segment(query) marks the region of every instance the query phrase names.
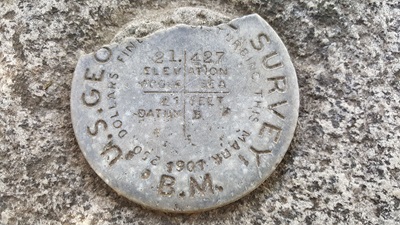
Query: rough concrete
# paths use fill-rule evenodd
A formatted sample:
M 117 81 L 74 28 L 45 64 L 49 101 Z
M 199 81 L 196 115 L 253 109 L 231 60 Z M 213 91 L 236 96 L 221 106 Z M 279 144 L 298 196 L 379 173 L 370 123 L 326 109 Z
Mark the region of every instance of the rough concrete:
M 232 224 L 400 224 L 400 155 L 399 151 L 400 127 L 400 5 L 397 1 L 351 0 L 279 1 L 234 0 L 230 1 L 107 1 L 67 1 L 57 0 L 19 1 L 8 0 L 0 2 L 0 224 Z M 301 102 L 298 127 L 292 144 L 282 163 L 268 180 L 248 196 L 230 205 L 204 213 L 188 215 L 172 215 L 145 209 L 119 196 L 95 174 L 86 162 L 78 147 L 72 130 L 69 106 L 70 83 L 77 60 L 83 52 L 91 52 L 111 41 L 118 30 L 133 19 L 157 17 L 167 10 L 182 6 L 198 6 L 215 10 L 230 16 L 258 13 L 275 28 L 291 54 L 299 79 Z

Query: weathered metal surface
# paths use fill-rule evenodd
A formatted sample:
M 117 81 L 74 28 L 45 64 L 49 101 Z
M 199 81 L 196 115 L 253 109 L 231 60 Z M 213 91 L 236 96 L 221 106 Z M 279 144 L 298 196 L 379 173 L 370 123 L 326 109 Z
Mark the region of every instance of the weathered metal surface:
M 171 212 L 191 212 L 209 209 L 224 205 L 238 199 L 253 190 L 269 176 L 283 157 L 293 136 L 298 116 L 299 98 L 296 74 L 285 47 L 273 29 L 258 15 L 249 15 L 215 27 L 195 27 L 180 25 L 157 32 L 143 39 L 127 39 L 121 43 L 102 47 L 97 52 L 81 57 L 76 68 L 72 86 L 71 107 L 74 130 L 81 149 L 90 165 L 103 180 L 120 194 L 144 206 Z

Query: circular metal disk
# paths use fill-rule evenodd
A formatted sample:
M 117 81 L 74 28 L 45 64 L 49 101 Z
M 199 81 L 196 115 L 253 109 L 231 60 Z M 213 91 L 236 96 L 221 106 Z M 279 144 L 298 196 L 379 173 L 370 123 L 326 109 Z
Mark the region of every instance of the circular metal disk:
M 249 15 L 215 27 L 196 27 L 181 25 L 157 32 L 143 39 L 127 39 L 121 43 L 103 47 L 93 53 L 81 57 L 76 68 L 72 86 L 71 107 L 74 130 L 80 147 L 90 165 L 103 180 L 120 194 L 142 205 L 156 209 L 173 212 L 194 212 L 218 207 L 234 201 L 253 190 L 269 176 L 283 157 L 293 136 L 298 116 L 299 98 L 296 74 L 285 46 L 271 27 L 259 15 Z

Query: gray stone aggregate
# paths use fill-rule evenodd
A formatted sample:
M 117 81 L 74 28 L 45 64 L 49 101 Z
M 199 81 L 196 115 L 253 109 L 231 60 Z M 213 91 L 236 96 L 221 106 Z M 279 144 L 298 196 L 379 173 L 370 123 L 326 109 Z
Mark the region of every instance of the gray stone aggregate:
M 400 98 L 399 27 L 400 7 L 398 1 L 336 1 L 332 0 L 296 1 L 199 1 L 93 1 L 44 1 L 5 0 L 0 3 L 0 224 L 236 224 L 400 224 L 400 155 L 399 150 L 400 126 L 399 112 Z M 274 28 L 288 49 L 298 76 L 300 95 L 300 109 L 297 129 L 288 152 L 269 179 L 253 192 L 235 203 L 208 212 L 186 215 L 173 215 L 145 209 L 117 194 L 95 174 L 82 155 L 74 136 L 70 113 L 70 92 L 73 73 L 79 57 L 111 42 L 117 32 L 135 18 L 144 25 L 137 31 L 142 35 L 152 32 L 150 22 L 162 21 L 174 13 L 166 13 L 182 6 L 210 8 L 232 18 L 257 12 Z

